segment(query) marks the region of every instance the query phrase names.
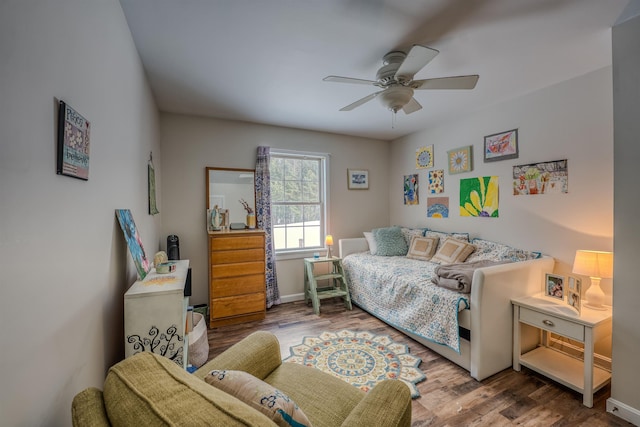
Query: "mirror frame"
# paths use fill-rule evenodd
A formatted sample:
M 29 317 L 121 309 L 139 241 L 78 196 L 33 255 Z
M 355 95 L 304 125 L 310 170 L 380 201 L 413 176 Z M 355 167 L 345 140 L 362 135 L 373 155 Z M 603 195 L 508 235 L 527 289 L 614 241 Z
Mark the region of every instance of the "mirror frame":
M 253 182 L 253 194 L 254 192 L 253 200 L 253 204 L 254 214 L 256 211 L 256 200 L 255 177 L 255 169 L 233 168 L 211 167 L 205 167 L 206 196 L 206 210 L 210 209 L 209 205 L 210 203 L 210 187 L 209 172 L 212 171 L 242 172 L 251 173 L 254 175 Z

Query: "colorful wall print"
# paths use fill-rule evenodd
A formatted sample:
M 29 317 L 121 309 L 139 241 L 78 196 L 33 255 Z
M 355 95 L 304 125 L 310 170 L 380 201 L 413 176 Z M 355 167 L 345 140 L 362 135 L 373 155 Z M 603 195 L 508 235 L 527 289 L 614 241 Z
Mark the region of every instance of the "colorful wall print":
M 433 170 L 428 172 L 428 187 L 429 193 L 434 194 L 442 193 L 444 190 L 444 170 Z
M 427 217 L 432 218 L 448 218 L 449 214 L 449 197 L 427 197 Z
M 516 129 L 515 129 L 487 136 L 484 137 L 484 161 L 487 162 L 518 158 L 518 130 Z
M 90 148 L 90 122 L 63 101 L 59 101 L 57 159 L 57 174 L 65 175 L 84 180 L 88 180 L 89 170 Z
M 568 168 L 567 159 L 562 160 L 523 165 L 513 166 L 513 195 L 519 195 L 556 194 L 568 192 Z
M 448 151 L 448 157 L 449 173 L 454 174 L 472 171 L 473 169 L 472 146 L 468 146 Z
M 155 172 L 151 153 L 148 165 L 148 196 L 149 214 L 154 215 L 159 214 L 159 210 L 157 208 L 156 195 Z
M 498 217 L 498 201 L 499 197 L 498 176 L 485 176 L 487 177 L 469 178 L 460 180 L 460 216 L 475 217 L 490 217 L 494 218 Z
M 404 205 L 415 205 L 419 204 L 418 187 L 418 174 L 414 174 L 410 175 L 404 175 Z
M 434 151 L 433 144 L 425 147 L 421 147 L 416 150 L 416 168 L 419 169 L 430 168 L 434 166 L 433 153 L 433 149 Z
M 142 243 L 130 210 L 128 209 L 117 209 L 116 214 L 135 265 L 140 280 L 144 279 L 150 269 L 149 261 L 146 257 Z

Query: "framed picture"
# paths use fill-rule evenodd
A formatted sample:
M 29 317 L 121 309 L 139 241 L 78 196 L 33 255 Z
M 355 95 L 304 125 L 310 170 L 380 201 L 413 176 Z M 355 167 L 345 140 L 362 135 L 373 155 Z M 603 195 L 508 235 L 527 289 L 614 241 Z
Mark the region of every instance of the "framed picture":
M 430 144 L 429 146 L 421 147 L 416 150 L 416 168 L 419 169 L 430 168 L 434 166 L 433 152 L 434 146 Z
M 581 312 L 581 281 L 579 278 L 572 276 L 568 276 L 567 303 L 577 310 L 578 314 L 582 313 Z
M 555 298 L 560 300 L 564 300 L 565 288 L 565 280 L 564 276 L 547 273 L 545 276 L 545 281 L 544 285 L 545 291 L 545 296 Z
M 518 158 L 519 154 L 518 149 L 518 130 L 516 129 L 490 135 L 484 137 L 484 162 L 488 162 L 511 159 Z
M 418 174 L 414 174 L 410 175 L 404 175 L 404 205 L 415 205 L 419 204 L 419 189 Z
M 348 190 L 365 190 L 369 188 L 368 170 L 358 169 L 347 169 L 348 179 Z
M 90 122 L 63 101 L 59 101 L 57 155 L 57 174 L 64 175 L 88 181 L 89 171 L 90 145 Z
M 514 195 L 531 195 L 568 193 L 568 159 L 513 166 L 513 185 Z
M 131 255 L 135 264 L 139 279 L 141 280 L 145 278 L 150 269 L 150 263 L 146 256 L 141 239 L 131 213 L 130 209 L 116 209 L 115 213 L 122 230 Z
M 467 146 L 452 150 L 447 152 L 448 156 L 448 169 L 450 174 L 454 174 L 472 171 L 473 169 L 472 146 Z

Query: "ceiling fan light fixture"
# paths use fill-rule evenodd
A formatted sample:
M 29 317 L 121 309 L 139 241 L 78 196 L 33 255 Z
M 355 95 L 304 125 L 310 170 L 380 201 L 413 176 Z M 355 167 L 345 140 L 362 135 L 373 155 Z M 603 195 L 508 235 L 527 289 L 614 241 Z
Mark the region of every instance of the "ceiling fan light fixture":
M 389 87 L 379 94 L 378 97 L 383 106 L 391 111 L 396 112 L 403 108 L 412 98 L 414 92 L 412 88 L 400 85 L 395 85 Z

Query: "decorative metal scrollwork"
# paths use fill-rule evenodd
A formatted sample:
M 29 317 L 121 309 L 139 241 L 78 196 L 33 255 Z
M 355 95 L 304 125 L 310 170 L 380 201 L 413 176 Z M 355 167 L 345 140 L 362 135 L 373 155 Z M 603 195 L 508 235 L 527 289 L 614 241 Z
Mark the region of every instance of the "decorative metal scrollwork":
M 146 351 L 152 352 L 168 358 L 181 366 L 183 365 L 183 346 L 181 343 L 185 340 L 178 332 L 178 327 L 174 324 L 167 328 L 166 332 L 161 332 L 154 324 L 150 329 L 146 337 L 141 336 L 136 334 L 127 336 L 127 343 L 133 344 L 134 354 Z

